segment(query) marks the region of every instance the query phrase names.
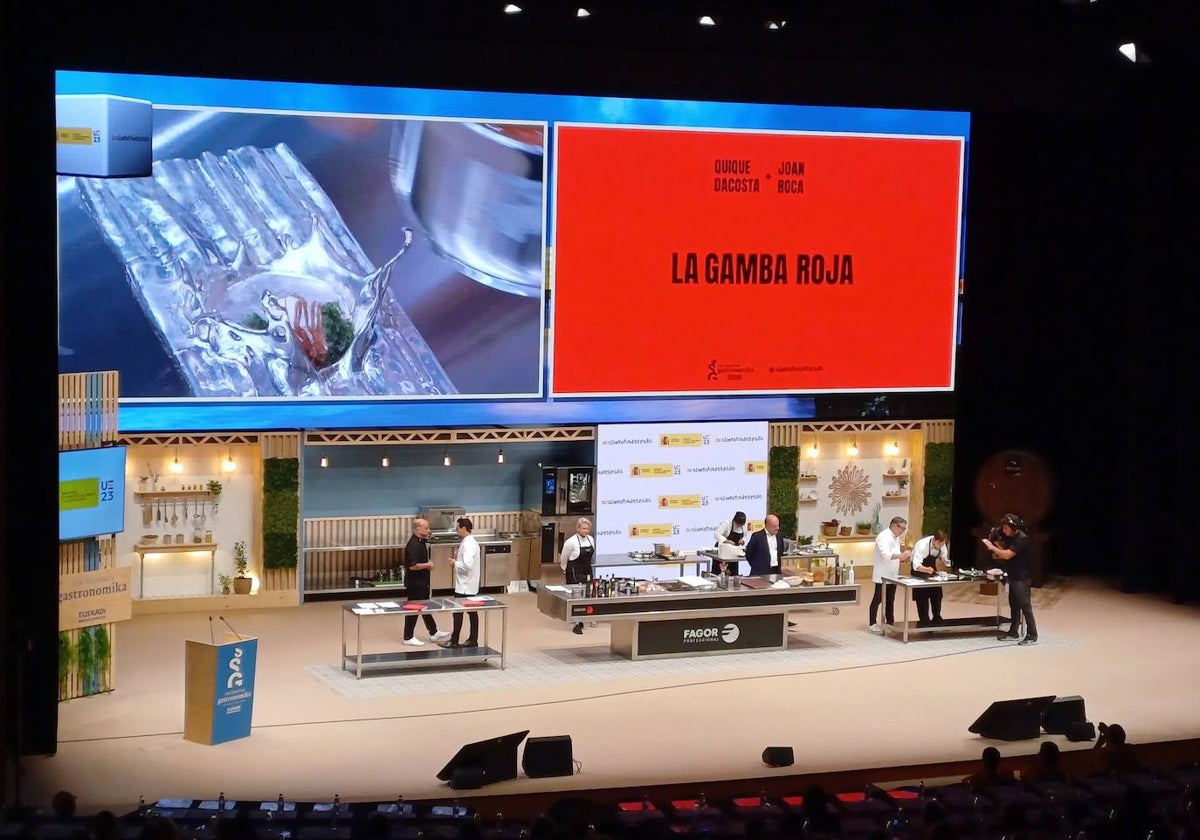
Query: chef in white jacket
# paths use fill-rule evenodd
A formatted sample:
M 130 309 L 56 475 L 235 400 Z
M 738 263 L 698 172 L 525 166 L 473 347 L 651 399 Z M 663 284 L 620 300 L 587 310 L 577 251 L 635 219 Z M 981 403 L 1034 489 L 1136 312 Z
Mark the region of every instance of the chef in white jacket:
M 902 549 L 900 539 L 907 528 L 907 521 L 902 517 L 897 516 L 891 520 L 889 527 L 880 532 L 875 541 L 872 576 L 874 584 L 874 592 L 870 607 L 870 631 L 884 633 L 883 629 L 877 622 L 879 607 L 884 600 L 886 591 L 886 602 L 884 606 L 884 619 L 887 624 L 894 624 L 894 608 L 896 589 L 896 584 L 883 584 L 882 577 L 898 578 L 900 562 L 911 557 L 911 550 Z
M 457 521 L 457 533 L 460 539 L 454 563 L 454 592 L 456 599 L 477 595 L 480 587 L 480 548 L 476 539 L 473 535 L 473 521 L 467 517 L 460 517 Z M 469 633 L 466 642 L 459 642 L 463 621 L 463 612 L 453 612 L 451 637 L 443 646 L 448 648 L 477 647 L 479 616 L 477 611 L 472 610 L 467 613 L 469 624 Z

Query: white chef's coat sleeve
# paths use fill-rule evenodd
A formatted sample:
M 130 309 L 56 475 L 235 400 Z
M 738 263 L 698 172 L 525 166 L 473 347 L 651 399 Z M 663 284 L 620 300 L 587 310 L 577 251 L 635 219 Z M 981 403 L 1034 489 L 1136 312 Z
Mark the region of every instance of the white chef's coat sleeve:
M 718 545 L 725 541 L 733 528 L 733 524 L 732 519 L 724 521 L 714 533 L 715 540 Z
M 578 535 L 573 535 L 564 542 L 563 548 L 560 557 L 560 567 L 565 571 L 569 562 L 579 557 L 580 551 Z

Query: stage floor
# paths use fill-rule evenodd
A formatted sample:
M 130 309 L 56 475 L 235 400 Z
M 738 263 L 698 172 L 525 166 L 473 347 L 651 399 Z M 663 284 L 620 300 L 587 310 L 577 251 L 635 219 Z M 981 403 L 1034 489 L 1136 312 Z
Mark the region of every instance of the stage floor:
M 796 612 L 788 651 L 631 662 L 610 654 L 606 624 L 577 635 L 537 612 L 534 593 L 498 596 L 510 602 L 507 670 L 492 665 L 371 675 L 360 681 L 339 667 L 341 602 L 228 613 L 239 633 L 260 639 L 252 736 L 214 747 L 183 740 L 184 639 L 209 639 L 208 613 L 139 616 L 117 627 L 115 692 L 60 704 L 59 754 L 26 759 L 21 793 L 24 804 L 47 806 L 54 790 L 71 789 L 85 814 L 105 807 L 124 814 L 144 798 L 211 798 L 317 800 L 426 799 L 453 795 L 435 776 L 463 743 L 528 729 L 531 737 L 570 734 L 579 771 L 573 776 L 506 781 L 476 793 L 496 795 L 702 782 L 971 761 L 989 744 L 966 729 L 993 700 L 1043 695 L 1082 695 L 1090 721 L 1122 722 L 1133 744 L 1200 738 L 1200 608 L 1173 604 L 1157 595 L 1125 595 L 1101 580 L 1058 579 L 1034 593 L 1040 643 L 1026 648 L 999 642 L 991 634 L 931 635 L 905 643 L 866 631 L 870 584 L 863 588 L 863 604 L 835 615 L 827 608 Z M 994 599 L 967 589 L 947 592 L 945 618 L 994 612 Z M 393 647 L 401 632 L 400 618 L 375 618 L 363 623 L 366 646 Z M 760 763 L 766 745 L 793 746 L 796 766 L 771 771 Z M 1030 755 L 1038 743 L 996 742 L 1004 755 Z M 1064 751 L 1091 748 L 1053 736 Z

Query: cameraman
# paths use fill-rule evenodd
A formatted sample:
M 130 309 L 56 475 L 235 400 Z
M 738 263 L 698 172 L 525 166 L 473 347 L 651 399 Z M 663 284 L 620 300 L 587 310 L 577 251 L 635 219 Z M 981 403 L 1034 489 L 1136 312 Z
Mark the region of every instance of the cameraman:
M 999 526 L 992 529 L 991 535 L 981 541 L 995 559 L 1006 561 L 1008 577 L 1008 590 L 1011 621 L 1008 633 L 998 636 L 998 640 L 1015 640 L 1019 638 L 1020 621 L 1023 615 L 1025 624 L 1025 637 L 1018 643 L 1022 646 L 1037 644 L 1038 635 L 1031 602 L 1031 571 L 1029 559 L 1029 538 L 1022 520 L 1014 514 L 1005 514 Z

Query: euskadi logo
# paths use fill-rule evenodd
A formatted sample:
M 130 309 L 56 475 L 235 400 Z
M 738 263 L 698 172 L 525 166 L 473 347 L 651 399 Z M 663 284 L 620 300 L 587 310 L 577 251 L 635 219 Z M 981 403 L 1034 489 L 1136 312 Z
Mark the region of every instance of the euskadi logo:
M 237 688 L 241 688 L 244 681 L 244 677 L 241 671 L 241 663 L 244 653 L 243 649 L 239 647 L 235 647 L 234 654 L 229 663 L 230 673 L 227 680 L 227 689 L 231 690 Z

